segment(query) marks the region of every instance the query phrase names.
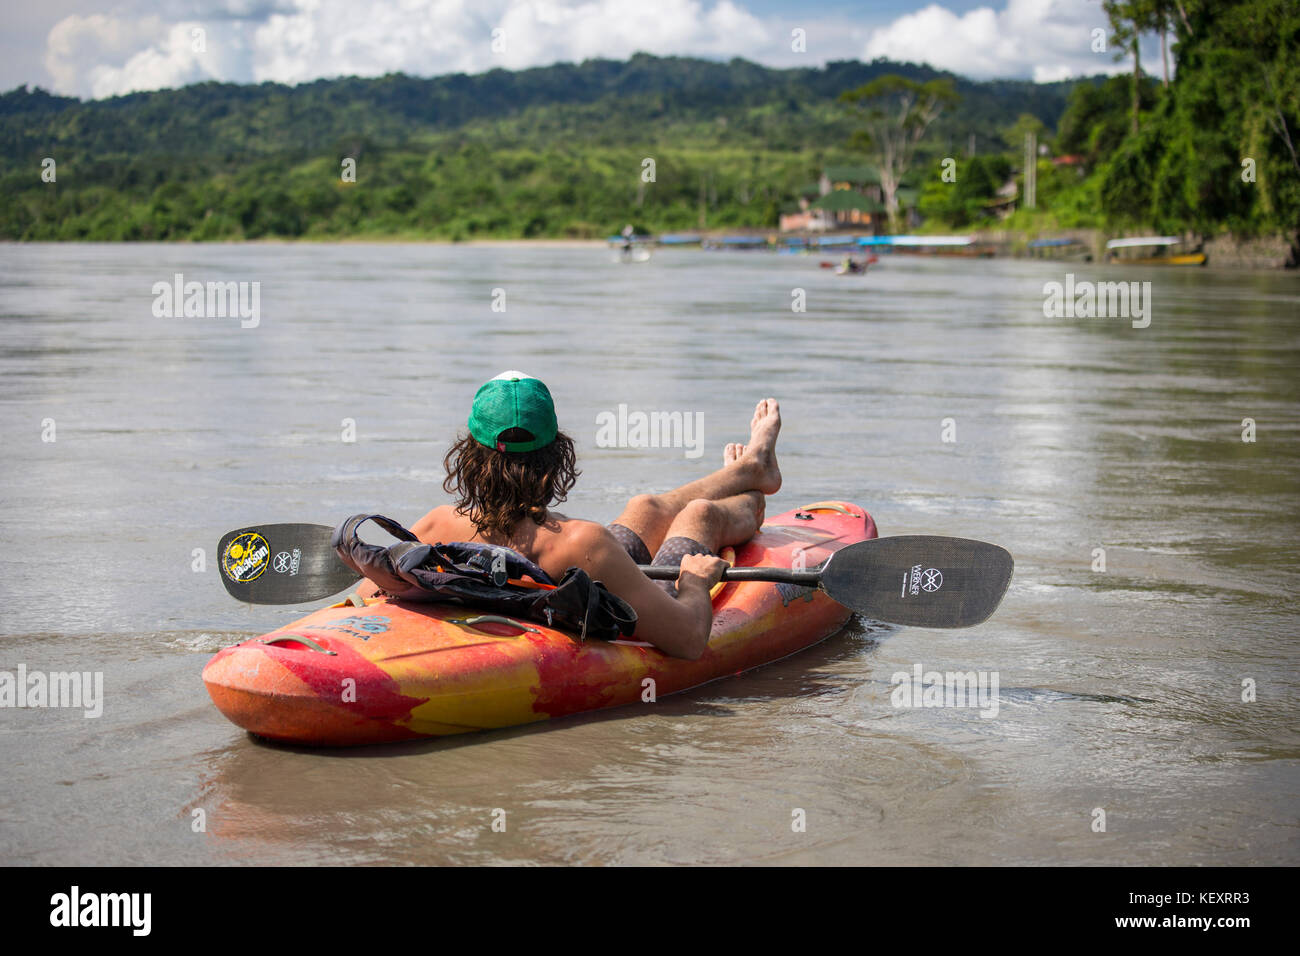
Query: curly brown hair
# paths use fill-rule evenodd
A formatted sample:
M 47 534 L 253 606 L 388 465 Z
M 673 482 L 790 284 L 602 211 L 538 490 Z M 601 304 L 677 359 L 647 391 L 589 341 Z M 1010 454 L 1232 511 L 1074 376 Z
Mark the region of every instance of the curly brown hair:
M 442 486 L 447 493 L 457 496 L 455 511 L 469 517 L 479 535 L 485 538 L 493 535 L 509 537 L 514 527 L 527 516 L 540 526 L 548 519 L 548 505 L 564 501 L 580 473 L 576 466 L 576 455 L 573 440 L 560 431 L 549 445 L 529 452 L 511 453 L 486 447 L 467 434 L 461 435 L 445 455 L 443 464 L 447 474 Z M 502 436 L 505 441 L 515 440 L 507 433 Z

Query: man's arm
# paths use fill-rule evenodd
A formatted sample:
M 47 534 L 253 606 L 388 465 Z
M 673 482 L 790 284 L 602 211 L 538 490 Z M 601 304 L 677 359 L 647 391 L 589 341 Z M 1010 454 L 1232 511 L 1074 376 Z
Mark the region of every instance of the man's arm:
M 564 555 L 568 564 L 582 566 L 592 578 L 599 580 L 615 594 L 629 603 L 638 615 L 635 638 L 651 643 L 669 655 L 694 660 L 702 655 L 708 643 L 712 624 L 712 606 L 710 590 L 721 578 L 727 563 L 712 555 L 688 555 L 682 561 L 675 598 L 642 573 L 624 549 L 604 527 L 585 522 L 567 541 Z

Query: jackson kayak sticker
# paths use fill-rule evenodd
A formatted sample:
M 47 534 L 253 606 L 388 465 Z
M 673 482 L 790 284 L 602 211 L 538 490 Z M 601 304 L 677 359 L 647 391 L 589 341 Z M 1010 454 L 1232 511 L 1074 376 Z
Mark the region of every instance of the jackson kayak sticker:
M 904 572 L 900 597 L 917 596 L 923 591 L 930 593 L 937 592 L 942 587 L 943 581 L 942 573 L 937 569 L 933 568 L 923 569 L 919 564 L 912 567 L 910 573 Z
M 224 574 L 230 579 L 239 583 L 246 583 L 256 579 L 266 570 L 270 556 L 270 548 L 265 538 L 256 532 L 250 532 L 239 535 L 231 541 L 221 556 L 221 567 Z

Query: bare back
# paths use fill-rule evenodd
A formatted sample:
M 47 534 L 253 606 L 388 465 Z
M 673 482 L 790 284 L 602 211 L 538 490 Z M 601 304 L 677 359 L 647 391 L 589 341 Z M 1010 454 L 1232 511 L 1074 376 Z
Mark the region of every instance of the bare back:
M 533 561 L 557 582 L 569 567 L 580 567 L 630 604 L 639 616 L 635 639 L 647 641 L 676 656 L 698 657 L 707 641 L 711 611 L 708 590 L 721 571 L 707 576 L 687 570 L 678 581 L 678 596 L 674 598 L 644 575 L 609 530 L 596 522 L 571 518 L 552 512 L 541 526 L 528 519 L 517 524 L 508 537 L 482 537 L 469 519 L 448 505 L 433 509 L 410 529 L 425 543 L 480 542 L 509 547 Z M 709 562 L 717 559 L 689 556 L 689 562 Z
M 453 506 L 445 505 L 431 510 L 413 526 L 412 530 L 422 542 L 433 544 L 455 542 L 480 542 L 511 548 L 535 563 L 557 582 L 567 568 L 581 562 L 573 560 L 576 548 L 580 547 L 584 538 L 604 529 L 595 523 L 550 512 L 545 523 L 540 525 L 531 520 L 520 522 L 509 536 L 481 536 L 468 516 L 457 513 Z

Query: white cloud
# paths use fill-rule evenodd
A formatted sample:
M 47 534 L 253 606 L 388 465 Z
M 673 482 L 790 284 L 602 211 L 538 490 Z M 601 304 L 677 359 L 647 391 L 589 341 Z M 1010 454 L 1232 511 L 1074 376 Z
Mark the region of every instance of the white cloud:
M 243 25 L 237 21 L 183 21 L 168 24 L 154 15 L 138 19 L 97 14 L 86 17 L 71 15 L 55 25 L 48 37 L 45 64 L 53 79 L 56 92 L 98 97 L 178 86 L 211 79 L 244 78 L 248 56 L 242 39 Z
M 164 24 L 154 16 L 132 21 L 97 14 L 87 16 L 71 15 L 58 22 L 50 31 L 46 43 L 45 66 L 54 80 L 54 90 L 61 92 L 87 91 L 84 72 L 103 59 L 122 61 L 166 32 Z
M 469 4 L 460 0 L 384 0 L 359 4 L 342 0 L 295 0 L 293 12 L 275 14 L 255 30 L 252 80 L 295 83 L 327 76 L 354 75 L 372 76 L 390 72 L 404 72 L 423 75 L 490 68 L 490 25 L 480 14 L 470 13 Z
M 88 74 L 92 95 L 98 98 L 126 92 L 176 87 L 219 77 L 215 53 L 209 57 L 206 40 L 207 28 L 200 23 L 179 23 L 170 28 L 163 39 L 132 55 L 121 68 L 101 64 L 92 68 Z
M 987 6 L 958 15 L 935 3 L 872 31 L 862 19 L 819 18 L 811 7 L 785 17 L 758 17 L 745 7 L 746 0 L 125 0 L 114 15 L 68 16 L 47 37 L 45 64 L 59 93 L 98 97 L 214 79 L 242 82 L 278 81 L 289 84 L 342 75 L 375 76 L 398 71 L 421 76 L 535 66 L 597 57 L 623 59 L 636 52 L 718 58 L 742 57 L 775 65 L 809 65 L 856 56 L 923 62 L 976 77 L 1031 76 L 1039 80 L 1122 69 L 1106 54 L 1090 53 L 1091 28 L 1104 25 L 1100 4 L 1069 0 L 1008 0 L 1000 12 Z M 808 53 L 790 51 L 790 30 L 795 25 L 808 31 Z M 206 52 L 193 50 L 192 30 L 206 28 Z M 492 30 L 504 30 L 504 50 L 492 50 Z
M 359 18 L 352 4 L 333 0 L 297 0 L 294 13 L 278 14 L 257 30 L 255 78 L 289 82 L 350 73 L 365 75 L 394 71 L 426 75 L 457 71 L 479 71 L 499 67 L 515 69 L 555 62 L 599 57 L 624 58 L 638 51 L 666 54 L 731 55 L 771 43 L 770 29 L 730 0 L 720 0 L 707 10 L 698 0 L 512 0 L 469 4 L 460 0 L 412 0 L 370 4 Z M 501 30 L 499 49 L 493 49 L 493 30 Z
M 1074 68 L 1066 64 L 1058 64 L 1054 66 L 1034 65 L 1032 79 L 1038 83 L 1049 83 L 1062 81 L 1078 75 Z
M 1009 0 L 1001 11 L 983 6 L 959 15 L 935 3 L 871 32 L 863 52 L 864 60 L 878 57 L 922 63 L 975 78 L 1029 76 L 1041 83 L 1076 76 L 1116 72 L 1127 68 L 1114 62 L 1111 53 L 1092 53 L 1092 30 L 1108 26 L 1100 3 L 1084 3 L 1077 0 Z
M 399 71 L 420 75 L 482 71 L 496 67 L 517 68 L 598 57 L 625 58 L 635 52 L 711 56 L 754 55 L 785 43 L 783 30 L 759 19 L 732 0 L 608 0 L 267 0 L 200 4 L 181 22 L 165 22 L 154 14 L 132 22 L 123 15 L 69 16 L 54 27 L 47 40 L 46 64 L 57 91 L 98 97 L 213 78 L 294 83 L 325 77 L 352 74 L 370 76 Z M 208 27 L 208 53 L 196 54 L 190 48 L 190 31 L 199 25 Z M 504 50 L 492 50 L 492 30 L 504 30 Z

